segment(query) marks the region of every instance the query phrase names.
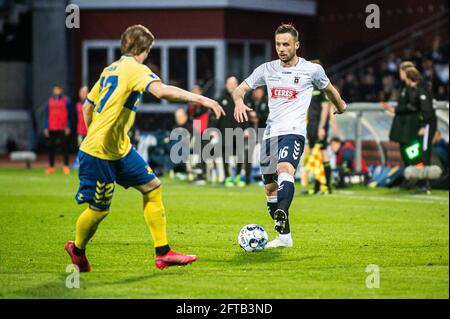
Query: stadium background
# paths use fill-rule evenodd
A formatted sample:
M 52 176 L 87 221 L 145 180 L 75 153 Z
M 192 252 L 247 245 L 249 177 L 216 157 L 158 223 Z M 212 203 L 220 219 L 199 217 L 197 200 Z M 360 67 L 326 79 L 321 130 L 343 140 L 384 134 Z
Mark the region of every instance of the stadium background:
M 62 247 L 72 234 L 80 209 L 73 200 L 78 183 L 76 173 L 44 175 L 47 164 L 46 143 L 42 130 L 44 108 L 54 83 L 62 83 L 66 94 L 75 100 L 80 85 L 92 85 L 102 68 L 118 56 L 120 34 L 127 25 L 140 23 L 148 27 L 157 38 L 147 62 L 164 81 L 188 89 L 200 83 L 206 95 L 215 98 L 221 93 L 227 76 L 234 75 L 241 80 L 257 65 L 276 56 L 273 44 L 273 31 L 282 22 L 293 22 L 300 32 L 300 55 L 308 59 L 320 58 L 328 74 L 350 106 L 347 113 L 337 118 L 338 136 L 356 143 L 368 164 L 392 167 L 401 164 L 398 146 L 388 140 L 392 117 L 380 105 L 379 100 L 395 101 L 398 94 L 397 63 L 403 59 L 413 59 L 428 82 L 432 82 L 440 131 L 448 144 L 448 0 L 355 1 L 297 0 L 175 0 L 171 1 L 117 0 L 0 0 L 0 243 L 0 298 L 330 298 L 448 298 L 448 191 L 433 191 L 432 195 L 414 194 L 398 189 L 356 187 L 340 190 L 327 197 L 296 195 L 292 208 L 292 231 L 296 245 L 292 250 L 266 251 L 262 254 L 243 254 L 236 243 L 236 235 L 244 224 L 257 222 L 263 224 L 273 238 L 273 225 L 267 214 L 261 187 L 255 184 L 245 188 L 199 187 L 164 176 L 165 202 L 170 220 L 169 233 L 172 242 L 182 250 L 192 251 L 200 256 L 199 263 L 188 268 L 157 272 L 151 263 L 151 241 L 141 217 L 141 201 L 137 193 L 117 188 L 112 206 L 114 213 L 106 220 L 89 251 L 95 271 L 82 277 L 82 289 L 67 289 L 65 268 L 68 262 Z M 147 95 L 139 107 L 136 125 L 142 136 L 151 133 L 161 140 L 174 124 L 174 111 L 187 105 L 159 101 Z M 382 289 L 368 289 L 365 283 L 367 264 L 381 265 Z M 366 5 L 375 2 L 381 9 L 381 29 L 365 28 Z M 80 29 L 66 29 L 66 5 L 78 4 L 80 11 Z M 9 153 L 29 149 L 38 154 L 28 171 L 23 162 L 10 161 Z M 71 136 L 72 160 L 77 150 L 76 135 Z M 285 281 L 274 280 L 281 273 L 285 275 Z
M 292 22 L 300 29 L 301 39 L 300 54 L 308 59 L 320 58 L 332 80 L 342 92 L 347 102 L 378 102 L 384 89 L 395 100 L 390 91 L 398 82 L 396 71 L 390 72 L 391 64 L 403 58 L 420 59 L 420 69 L 434 68 L 432 60 L 431 67 L 428 62 L 436 36 L 441 40 L 437 48 L 448 55 L 448 2 L 436 0 L 422 1 L 377 1 L 381 9 L 382 28 L 368 29 L 362 26 L 366 18 L 365 7 L 371 1 L 297 1 L 293 0 L 271 1 L 114 1 L 71 1 L 81 9 L 80 29 L 66 29 L 64 22 L 66 17 L 65 6 L 70 2 L 60 1 L 14 1 L 2 0 L 0 4 L 0 78 L 2 85 L 0 89 L 0 153 L 4 154 L 11 149 L 44 151 L 45 147 L 42 131 L 44 106 L 54 83 L 62 83 L 65 93 L 75 100 L 80 85 L 92 86 L 101 69 L 120 55 L 118 36 L 127 25 L 141 23 L 149 27 L 157 39 L 148 63 L 164 81 L 188 89 L 199 83 L 207 96 L 216 97 L 222 92 L 227 75 L 236 75 L 240 81 L 258 64 L 275 57 L 272 35 L 274 29 L 282 21 Z M 366 122 L 362 129 L 363 140 L 378 140 L 379 147 L 370 142 L 363 142 L 363 151 L 374 156 L 365 159 L 375 162 L 398 162 L 398 154 L 385 158 L 393 145 L 381 146 L 381 142 L 387 142 L 391 118 L 382 112 L 371 112 L 364 115 Z M 147 94 L 139 110 L 136 128 L 145 131 L 171 129 L 174 123 L 173 113 L 180 105 L 159 101 Z M 433 81 L 436 100 L 448 100 L 448 71 L 447 80 L 441 81 L 435 71 L 429 80 Z M 439 126 L 448 142 L 448 109 L 438 112 Z M 340 127 L 354 127 L 354 113 L 340 118 Z M 355 139 L 354 129 L 340 132 L 342 139 Z M 72 137 L 72 152 L 76 150 L 76 136 Z M 448 70 L 448 58 L 443 63 Z M 372 136 L 375 130 L 379 136 Z

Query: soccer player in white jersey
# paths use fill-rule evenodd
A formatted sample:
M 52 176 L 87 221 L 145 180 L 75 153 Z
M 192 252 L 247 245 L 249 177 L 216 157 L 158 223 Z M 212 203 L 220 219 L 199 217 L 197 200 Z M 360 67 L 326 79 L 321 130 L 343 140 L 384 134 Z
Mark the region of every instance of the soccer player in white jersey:
M 267 204 L 270 215 L 275 222 L 275 230 L 279 233 L 278 237 L 268 243 L 266 248 L 285 247 L 292 247 L 293 243 L 290 231 L 289 218 L 289 210 L 294 194 L 294 175 L 304 148 L 306 132 L 306 114 L 312 97 L 313 85 L 325 91 L 339 114 L 345 112 L 346 106 L 340 95 L 330 82 L 322 66 L 310 62 L 297 56 L 296 52 L 299 48 L 298 32 L 292 24 L 281 24 L 275 32 L 275 45 L 279 59 L 265 63 L 256 68 L 250 76 L 234 91 L 233 96 L 235 103 L 234 118 L 240 123 L 248 120 L 247 112 L 253 110 L 244 104 L 243 98 L 249 90 L 265 85 L 269 96 L 269 114 L 264 135 L 263 149 L 261 151 L 261 167 L 267 200 Z

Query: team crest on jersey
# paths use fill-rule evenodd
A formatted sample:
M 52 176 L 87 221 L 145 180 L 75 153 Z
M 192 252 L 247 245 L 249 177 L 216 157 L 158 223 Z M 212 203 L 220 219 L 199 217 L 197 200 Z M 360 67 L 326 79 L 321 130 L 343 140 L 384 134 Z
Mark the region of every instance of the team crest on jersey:
M 273 98 L 277 98 L 296 99 L 297 97 L 297 92 L 295 89 L 285 88 L 272 88 L 271 91 L 271 97 Z
M 299 83 L 300 77 L 299 76 L 295 76 L 294 79 L 294 83 L 297 84 Z

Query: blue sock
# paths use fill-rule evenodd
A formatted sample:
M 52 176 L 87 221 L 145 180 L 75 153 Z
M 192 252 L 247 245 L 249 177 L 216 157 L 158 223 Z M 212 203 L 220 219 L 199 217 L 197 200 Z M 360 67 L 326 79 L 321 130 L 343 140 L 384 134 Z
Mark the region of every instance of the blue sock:
M 292 201 L 294 194 L 294 177 L 287 173 L 281 173 L 278 177 L 278 189 L 277 193 L 278 209 L 281 209 L 286 212 L 288 211 Z
M 295 189 L 294 186 L 294 177 L 286 173 L 281 173 L 278 177 L 278 184 L 277 199 L 278 203 L 277 208 L 283 210 L 289 217 L 289 208 L 293 199 Z M 290 233 L 289 218 L 286 222 L 286 226 L 282 234 L 286 234 Z

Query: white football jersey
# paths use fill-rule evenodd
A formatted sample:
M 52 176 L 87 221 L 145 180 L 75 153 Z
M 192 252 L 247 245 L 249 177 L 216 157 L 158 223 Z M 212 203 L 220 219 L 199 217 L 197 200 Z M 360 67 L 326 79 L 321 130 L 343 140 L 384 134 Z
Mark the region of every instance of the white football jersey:
M 280 59 L 265 63 L 256 68 L 250 76 L 244 81 L 253 89 L 266 84 L 269 102 L 269 114 L 264 135 L 264 139 L 276 136 L 291 134 L 306 136 L 306 121 L 307 111 L 312 97 L 313 87 L 313 83 L 320 89 L 324 88 L 329 84 L 329 80 L 322 66 L 308 61 L 300 57 L 297 65 L 290 67 L 282 67 Z

